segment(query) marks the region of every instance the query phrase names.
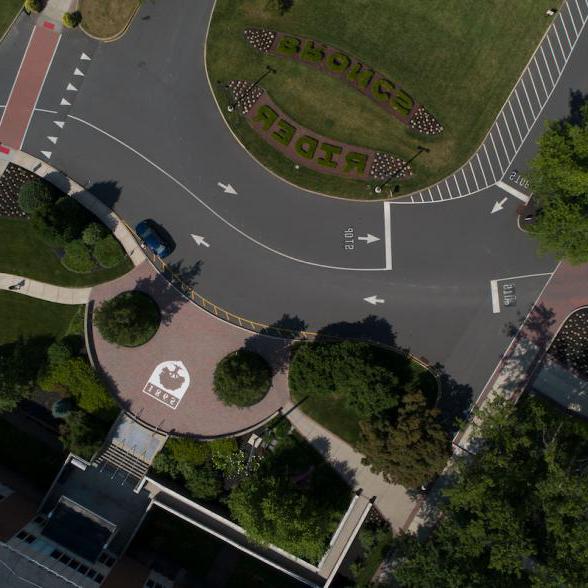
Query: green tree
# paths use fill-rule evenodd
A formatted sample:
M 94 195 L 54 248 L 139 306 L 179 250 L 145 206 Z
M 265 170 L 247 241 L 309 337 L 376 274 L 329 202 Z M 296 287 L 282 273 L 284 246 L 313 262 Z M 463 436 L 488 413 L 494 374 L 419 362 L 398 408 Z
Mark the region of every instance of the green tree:
M 391 420 L 385 414 L 360 423 L 361 437 L 357 448 L 365 455 L 365 462 L 370 464 L 372 470 L 377 473 L 382 473 L 386 480 L 409 487 L 417 487 L 426 483 L 443 470 L 450 455 L 450 442 L 447 435 L 438 422 L 439 410 L 427 408 L 426 400 L 419 390 L 403 395 L 397 419 Z
M 15 342 L 0 346 L 0 413 L 14 410 L 22 399 L 28 397 L 34 388 L 34 384 L 39 366 L 38 359 L 31 354 L 31 346 L 27 341 L 20 339 Z
M 88 273 L 95 269 L 96 265 L 87 246 L 80 240 L 75 240 L 65 244 L 62 262 L 65 267 L 71 271 L 79 273 Z
M 20 188 L 18 198 L 19 206 L 25 213 L 30 214 L 39 208 L 44 205 L 52 205 L 55 201 L 55 194 L 48 184 L 37 178 L 26 181 Z
M 108 235 L 96 243 L 94 249 L 94 256 L 99 265 L 105 268 L 111 268 L 116 266 L 124 260 L 125 254 L 119 242 L 111 235 Z
M 530 231 L 538 239 L 541 251 L 550 252 L 573 263 L 582 263 L 588 260 L 588 105 L 583 105 L 574 120 L 551 122 L 539 142 L 539 151 L 531 163 L 531 184 L 540 209 L 535 224 L 530 226 Z
M 82 239 L 85 244 L 92 247 L 107 235 L 108 231 L 102 223 L 93 222 L 88 225 L 82 232 Z
M 250 406 L 262 400 L 270 388 L 272 379 L 272 371 L 265 359 L 258 354 L 244 349 L 240 349 L 224 357 L 218 364 L 215 370 L 213 385 L 215 393 L 225 404 L 243 407 Z
M 95 418 L 82 411 L 73 411 L 65 418 L 65 422 L 60 427 L 60 440 L 65 449 L 88 460 L 99 450 L 108 432 L 110 424 Z
M 64 12 L 62 19 L 64 26 L 70 28 L 74 28 L 78 26 L 82 21 L 82 15 L 80 11 L 75 11 L 71 12 Z
M 159 308 L 153 299 L 145 293 L 137 291 L 128 291 L 120 294 L 110 300 L 103 302 L 94 313 L 94 321 L 104 339 L 112 343 L 129 347 L 134 347 L 144 344 L 153 337 L 159 328 L 160 320 Z
M 94 219 L 93 215 L 73 198 L 68 196 L 60 197 L 54 204 L 45 204 L 35 209 L 31 216 L 32 226 L 43 240 L 52 245 L 62 246 L 66 243 L 81 238 L 84 230 Z

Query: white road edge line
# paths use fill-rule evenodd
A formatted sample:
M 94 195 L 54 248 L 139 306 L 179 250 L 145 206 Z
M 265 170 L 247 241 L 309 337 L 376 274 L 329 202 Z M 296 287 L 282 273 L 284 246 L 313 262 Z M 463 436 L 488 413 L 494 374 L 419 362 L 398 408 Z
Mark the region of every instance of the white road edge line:
M 384 202 L 384 211 L 385 243 L 385 270 L 392 270 L 392 249 L 391 226 L 391 202 Z
M 526 204 L 530 200 L 530 196 L 528 196 L 522 192 L 500 180 L 496 182 L 496 186 L 500 188 Z
M 297 258 L 270 247 L 244 232 L 222 216 L 190 190 L 189 188 L 157 164 L 135 149 L 113 135 L 89 122 L 74 115 L 68 114 L 67 117 L 87 126 L 104 135 L 121 145 L 142 159 L 168 178 L 198 202 L 206 209 L 223 223 L 246 239 L 258 246 L 272 253 L 298 263 L 325 269 L 347 271 L 373 272 L 380 271 L 388 271 L 389 267 L 369 268 L 357 268 L 326 265 Z
M 528 278 L 548 276 L 550 276 L 555 272 L 542 272 L 544 273 L 526 274 L 527 275 L 510 276 L 508 277 L 495 279 L 496 282 L 512 280 Z
M 500 313 L 500 301 L 499 297 L 497 280 L 491 280 L 490 283 L 491 293 L 492 309 L 494 314 Z

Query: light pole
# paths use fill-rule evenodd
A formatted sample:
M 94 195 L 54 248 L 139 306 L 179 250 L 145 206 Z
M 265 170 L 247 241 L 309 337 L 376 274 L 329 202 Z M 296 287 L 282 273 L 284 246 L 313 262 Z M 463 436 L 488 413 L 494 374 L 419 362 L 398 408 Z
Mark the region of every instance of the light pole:
M 233 103 L 227 106 L 228 112 L 233 112 L 236 106 L 252 91 L 265 77 L 271 73 L 278 73 L 275 69 L 268 65 L 266 65 L 266 72 L 264 73 L 250 86 L 240 95 L 237 97 Z
M 380 194 L 387 183 L 388 184 L 392 180 L 400 175 L 409 165 L 413 161 L 420 155 L 424 152 L 430 152 L 429 148 L 418 146 L 415 154 L 398 169 L 392 174 L 383 182 L 374 188 L 375 193 Z

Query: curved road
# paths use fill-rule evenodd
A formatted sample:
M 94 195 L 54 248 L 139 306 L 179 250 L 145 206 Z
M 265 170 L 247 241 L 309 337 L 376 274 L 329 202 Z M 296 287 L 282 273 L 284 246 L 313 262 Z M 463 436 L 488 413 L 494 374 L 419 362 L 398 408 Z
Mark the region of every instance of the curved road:
M 303 320 L 306 329 L 315 331 L 330 325 L 340 332 L 364 335 L 398 345 L 443 366 L 461 402 L 476 398 L 512 336 L 510 327 L 519 324 L 557 264 L 551 257 L 537 257 L 535 244 L 516 227 L 516 209 L 522 202 L 493 184 L 464 199 L 442 191 L 436 206 L 404 206 L 397 203 L 361 203 L 321 197 L 286 184 L 264 170 L 237 144 L 218 112 L 207 81 L 202 55 L 212 1 L 170 0 L 164 3 L 145 3 L 127 35 L 114 44 L 99 44 L 76 32 L 64 32 L 22 149 L 39 157 L 40 151 L 51 151 L 50 163 L 92 190 L 131 224 L 150 216 L 169 230 L 177 245 L 170 261 L 182 265 L 187 280 L 205 297 L 235 313 L 269 325 L 287 315 Z M 584 65 L 588 56 L 588 41 L 582 32 L 588 5 L 580 0 L 585 14 L 576 15 L 578 41 L 555 56 L 551 84 L 537 101 L 520 105 L 528 129 L 504 152 L 489 156 L 488 165 L 509 179 L 512 169 L 524 170 L 545 119 L 567 115 L 570 90 L 588 91 L 588 78 Z M 5 104 L 31 31 L 31 21 L 23 16 L 0 47 L 0 105 Z M 504 283 L 515 285 L 516 307 L 493 303 L 491 280 L 515 278 L 496 283 L 499 296 Z M 481 181 L 482 171 L 474 166 L 454 179 L 463 197 L 466 184 Z M 224 194 L 217 183 L 234 185 L 239 195 Z M 345 250 L 347 229 L 353 232 L 354 250 Z M 210 247 L 196 245 L 191 234 L 203 236 Z M 505 116 L 501 131 L 514 129 L 514 121 Z M 357 239 L 369 233 L 380 239 L 372 244 Z M 503 202 L 503 210 L 490 214 L 496 201 Z M 372 305 L 363 299 L 373 296 L 385 302 Z M 429 201 L 427 191 L 412 201 Z M 336 325 L 344 321 L 358 325 Z

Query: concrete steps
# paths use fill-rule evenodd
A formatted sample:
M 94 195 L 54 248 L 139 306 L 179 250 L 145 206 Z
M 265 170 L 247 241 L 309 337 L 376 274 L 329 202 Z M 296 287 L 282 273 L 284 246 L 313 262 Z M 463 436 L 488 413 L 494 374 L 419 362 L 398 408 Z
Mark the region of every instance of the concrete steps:
M 112 443 L 95 459 L 95 464 L 100 467 L 106 464 L 110 466 L 123 471 L 140 480 L 145 476 L 149 468 L 149 464 L 127 451 Z

